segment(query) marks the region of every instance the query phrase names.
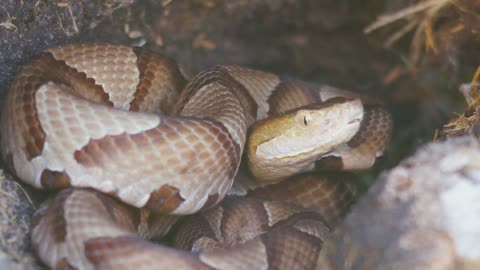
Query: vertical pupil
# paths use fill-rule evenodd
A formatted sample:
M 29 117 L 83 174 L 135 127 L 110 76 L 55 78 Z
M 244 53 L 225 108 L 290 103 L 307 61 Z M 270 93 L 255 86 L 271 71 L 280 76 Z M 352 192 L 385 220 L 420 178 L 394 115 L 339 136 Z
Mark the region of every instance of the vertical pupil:
M 305 115 L 303 119 L 304 124 L 306 127 L 307 123 L 307 116 Z

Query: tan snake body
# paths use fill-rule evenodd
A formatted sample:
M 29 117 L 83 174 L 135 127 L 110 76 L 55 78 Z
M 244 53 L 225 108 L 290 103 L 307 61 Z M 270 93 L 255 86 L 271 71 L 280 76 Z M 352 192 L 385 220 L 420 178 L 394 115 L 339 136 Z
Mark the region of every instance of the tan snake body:
M 32 240 L 39 256 L 50 267 L 57 269 L 308 269 L 318 267 L 316 260 L 324 237 L 352 195 L 345 183 L 318 181 L 310 174 L 301 175 L 297 182 L 278 182 L 297 174 L 317 168 L 338 169 L 368 169 L 382 153 L 389 141 L 392 123 L 390 115 L 378 104 L 346 91 L 285 79 L 273 74 L 234 66 L 216 66 L 200 73 L 187 83 L 182 72 L 173 61 L 144 49 L 105 44 L 80 44 L 51 49 L 22 68 L 10 86 L 1 120 L 1 154 L 11 170 L 23 181 L 40 188 L 68 188 L 41 206 L 32 222 Z M 160 214 L 186 215 L 208 208 L 199 217 L 202 222 L 184 220 L 181 227 L 194 230 L 174 237 L 179 246 L 200 252 L 191 254 L 146 242 L 135 235 L 152 236 L 161 235 L 175 218 Z M 248 166 L 256 180 L 248 177 L 231 188 L 239 167 L 249 127 L 252 129 L 247 146 Z M 257 194 L 260 199 L 228 198 L 218 206 L 228 192 Z M 321 200 L 317 191 L 327 192 L 325 198 Z M 289 197 L 288 203 L 278 201 L 282 197 Z M 289 203 L 297 203 L 311 210 L 307 210 Z M 313 197 L 313 203 L 305 202 L 306 197 Z M 281 195 L 282 191 L 290 190 L 289 194 Z M 292 142 L 292 138 L 303 138 Z

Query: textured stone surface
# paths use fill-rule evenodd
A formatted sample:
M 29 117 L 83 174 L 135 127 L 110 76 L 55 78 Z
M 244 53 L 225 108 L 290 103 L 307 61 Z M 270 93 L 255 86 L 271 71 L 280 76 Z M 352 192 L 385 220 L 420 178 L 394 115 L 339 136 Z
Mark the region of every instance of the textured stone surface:
M 480 240 L 480 142 L 472 137 L 462 137 L 440 142 L 432 143 L 422 148 L 412 157 L 407 159 L 395 168 L 381 177 L 362 200 L 357 204 L 322 252 L 321 263 L 330 266 L 324 269 L 418 269 L 480 269 L 480 252 L 477 245 Z
M 36 201 L 33 198 L 33 204 L 29 201 L 30 197 L 29 192 L 12 178 L 9 174 L 4 173 L 0 168 L 0 260 L 0 269 L 43 269 L 31 251 L 29 235 L 29 230 L 30 218 L 34 211 L 34 205 Z
M 0 2 L 0 95 L 12 76 L 18 68 L 20 63 L 26 61 L 30 57 L 50 47 L 66 43 L 73 40 L 74 37 L 95 25 L 106 17 L 111 11 L 113 7 L 125 6 L 134 2 L 136 0 L 98 0 L 86 1 L 64 0 L 42 1 L 38 0 L 26 1 L 17 1 L 8 0 Z

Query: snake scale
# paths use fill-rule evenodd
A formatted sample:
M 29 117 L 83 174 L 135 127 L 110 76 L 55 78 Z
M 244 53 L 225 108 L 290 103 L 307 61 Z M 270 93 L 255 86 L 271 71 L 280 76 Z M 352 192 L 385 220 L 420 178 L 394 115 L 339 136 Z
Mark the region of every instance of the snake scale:
M 40 206 L 32 220 L 32 243 L 41 260 L 53 269 L 314 269 L 319 267 L 317 260 L 323 241 L 351 201 L 355 192 L 339 173 L 317 174 L 315 170 L 356 170 L 369 168 L 383 152 L 390 138 L 392 123 L 390 115 L 376 100 L 327 86 L 320 86 L 242 67 L 216 66 L 191 76 L 170 59 L 145 49 L 111 44 L 76 44 L 50 49 L 23 66 L 10 86 L 1 118 L 1 155 L 9 169 L 20 179 L 36 187 L 62 190 Z M 179 249 L 149 242 L 145 238 L 160 238 L 182 215 L 189 215 L 177 223 L 172 241 Z

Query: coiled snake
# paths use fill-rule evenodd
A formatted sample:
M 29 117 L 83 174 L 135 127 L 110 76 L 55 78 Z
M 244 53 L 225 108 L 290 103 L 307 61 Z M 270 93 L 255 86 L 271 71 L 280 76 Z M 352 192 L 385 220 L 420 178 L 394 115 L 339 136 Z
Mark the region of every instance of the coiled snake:
M 370 167 L 383 152 L 390 138 L 392 122 L 390 116 L 379 103 L 348 92 L 284 78 L 268 73 L 235 66 L 217 66 L 201 72 L 187 82 L 185 74 L 172 60 L 141 48 L 104 44 L 78 44 L 51 49 L 24 65 L 9 88 L 1 121 L 1 153 L 9 168 L 22 180 L 38 188 L 64 189 L 39 208 L 32 221 L 32 243 L 42 261 L 54 269 L 309 269 L 317 267 L 316 260 L 323 240 L 352 197 L 352 191 L 346 183 L 327 179 L 308 172 L 317 168 L 356 170 Z M 200 212 L 182 220 L 172 241 L 179 247 L 196 251 L 191 253 L 148 242 L 142 237 L 157 237 L 164 234 L 179 216 Z M 232 185 L 239 168 L 245 145 L 246 161 L 238 176 L 233 189 Z M 249 194 L 249 198 L 238 197 L 240 193 Z M 228 192 L 237 194 L 224 199 Z

